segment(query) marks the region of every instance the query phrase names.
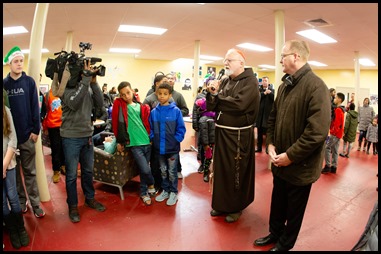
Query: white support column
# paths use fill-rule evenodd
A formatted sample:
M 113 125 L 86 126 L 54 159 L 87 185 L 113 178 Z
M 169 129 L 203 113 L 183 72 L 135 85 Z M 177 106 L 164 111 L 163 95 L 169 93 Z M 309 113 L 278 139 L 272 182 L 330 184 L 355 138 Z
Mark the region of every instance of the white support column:
M 276 67 L 275 71 L 275 75 L 274 90 L 277 91 L 277 89 L 280 83 L 281 83 L 281 79 L 284 74 L 282 70 L 282 65 L 280 64 L 281 56 L 281 51 L 283 46 L 285 42 L 285 31 L 284 18 L 284 14 L 283 10 L 277 10 L 274 12 L 275 18 L 275 67 Z M 277 96 L 277 93 L 275 93 L 275 96 Z
M 35 14 L 32 27 L 30 42 L 30 49 L 28 69 L 27 73 L 36 81 L 38 96 L 39 94 L 40 78 L 41 54 L 41 50 L 43 46 L 43 40 L 44 36 L 49 3 L 37 3 L 36 5 Z M 44 160 L 43 155 L 43 151 L 41 139 L 41 132 L 35 145 L 36 149 L 36 176 L 40 199 L 41 202 L 45 202 L 50 200 L 50 195 L 47 182 Z
M 193 79 L 192 94 L 194 101 L 197 95 L 197 94 L 199 79 L 199 74 L 200 60 L 199 62 L 200 56 L 200 41 L 198 40 L 195 41 L 194 50 L 194 60 Z
M 357 98 L 358 99 L 357 106 L 358 108 L 361 104 L 362 106 L 362 101 L 361 103 L 359 99 L 360 84 L 360 71 L 359 56 L 359 52 L 357 51 L 355 51 L 354 65 L 355 75 L 355 98 Z M 347 98 L 348 101 L 351 98 Z
M 281 57 L 281 51 L 283 46 L 285 42 L 285 36 L 284 15 L 284 11 L 282 10 L 276 10 L 275 12 L 274 10 L 275 22 L 275 68 L 276 66 L 275 73 L 275 79 L 274 83 L 275 99 L 277 95 L 277 90 L 281 81 L 281 79 L 284 74 L 282 70 L 282 67 L 280 63 Z M 271 161 L 269 158 L 268 165 L 268 169 L 272 170 L 271 169 Z
M 72 51 L 73 37 L 73 33 L 74 32 L 71 31 L 67 32 L 66 43 L 65 47 L 65 51 L 70 52 Z

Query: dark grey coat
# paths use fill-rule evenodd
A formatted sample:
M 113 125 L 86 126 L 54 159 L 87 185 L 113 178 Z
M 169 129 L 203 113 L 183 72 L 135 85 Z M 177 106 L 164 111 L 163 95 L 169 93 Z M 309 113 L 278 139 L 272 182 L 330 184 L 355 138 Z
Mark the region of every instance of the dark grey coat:
M 293 75 L 291 76 L 287 74 L 282 77 L 283 82 L 279 87 L 272 111 L 269 117 L 267 131 L 266 145 L 273 144 L 276 148 L 277 154 L 286 152 L 288 157 L 292 162 L 289 166 L 283 167 L 276 167 L 272 164 L 272 170 L 273 174 L 292 184 L 302 186 L 315 182 L 321 176 L 321 169 L 324 156 L 325 141 L 327 137 L 331 121 L 330 119 L 331 105 L 329 91 L 324 81 L 313 73 L 308 62 Z M 291 78 L 293 83 L 285 82 L 287 77 Z

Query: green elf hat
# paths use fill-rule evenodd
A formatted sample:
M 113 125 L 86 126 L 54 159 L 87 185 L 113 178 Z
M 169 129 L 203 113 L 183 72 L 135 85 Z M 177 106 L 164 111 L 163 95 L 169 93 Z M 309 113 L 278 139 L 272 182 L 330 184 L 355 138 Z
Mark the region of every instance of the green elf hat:
M 12 48 L 5 57 L 3 61 L 6 64 L 10 64 L 13 59 L 18 56 L 22 56 L 24 59 L 24 55 L 21 50 L 18 46 L 16 46 Z

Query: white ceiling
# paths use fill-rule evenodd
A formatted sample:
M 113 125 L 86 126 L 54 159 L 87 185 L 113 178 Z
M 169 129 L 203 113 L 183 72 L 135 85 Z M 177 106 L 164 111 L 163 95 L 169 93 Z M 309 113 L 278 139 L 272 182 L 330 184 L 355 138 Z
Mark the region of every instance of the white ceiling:
M 192 3 L 80 3 L 50 3 L 47 18 L 43 47 L 50 50 L 49 57 L 65 48 L 68 31 L 73 31 L 73 43 L 72 50 L 79 52 L 79 42 L 89 42 L 93 45 L 91 50 L 86 51 L 86 56 L 99 57 L 109 53 L 109 48 L 120 47 L 138 48 L 142 50 L 137 57 L 141 59 L 173 60 L 179 58 L 194 58 L 195 41 L 200 40 L 200 54 L 224 57 L 227 50 L 243 42 L 250 42 L 275 49 L 275 10 L 283 10 L 285 23 L 285 40 L 305 38 L 298 35 L 296 31 L 310 29 L 304 22 L 308 20 L 323 19 L 332 25 L 316 28 L 339 42 L 335 44 L 319 44 L 308 40 L 311 50 L 310 59 L 327 64 L 329 67 L 313 67 L 317 69 L 354 69 L 355 50 L 359 52 L 359 58 L 370 58 L 377 67 L 360 67 L 364 69 L 378 69 L 378 3 L 226 3 L 210 3 L 203 5 Z M 3 27 L 23 25 L 31 32 L 36 7 L 36 3 L 3 3 Z M 167 32 L 160 36 L 122 33 L 117 31 L 120 24 L 144 25 L 167 28 Z M 256 67 L 261 64 L 275 65 L 275 50 L 263 53 L 244 50 L 248 65 Z M 3 58 L 13 46 L 17 45 L 22 49 L 28 49 L 30 44 L 30 33 L 25 34 L 3 36 Z

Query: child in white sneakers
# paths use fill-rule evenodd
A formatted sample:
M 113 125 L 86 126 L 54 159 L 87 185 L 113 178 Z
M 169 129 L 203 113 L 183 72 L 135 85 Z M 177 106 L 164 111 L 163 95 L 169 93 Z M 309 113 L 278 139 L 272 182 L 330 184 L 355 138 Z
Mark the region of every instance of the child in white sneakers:
M 151 155 L 151 147 L 149 135 L 150 131 L 149 119 L 150 109 L 147 104 L 143 104 L 137 101 L 134 95 L 134 91 L 130 83 L 126 81 L 122 81 L 118 86 L 119 97 L 115 98 L 113 105 L 112 116 L 112 126 L 115 137 L 111 143 L 107 142 L 105 143 L 105 151 L 109 145 L 112 146 L 117 142 L 116 148 L 119 152 L 123 152 L 126 148 L 130 148 L 132 154 L 136 162 L 140 172 L 140 197 L 144 204 L 148 206 L 152 204 L 152 201 L 150 196 L 156 193 L 154 186 L 154 179 L 149 162 Z
M 158 86 L 155 92 L 157 96 L 159 103 L 156 107 L 152 109 L 149 120 L 151 129 L 150 138 L 153 144 L 153 151 L 158 159 L 161 172 L 162 181 L 161 186 L 163 190 L 160 195 L 156 196 L 155 201 L 161 202 L 167 199 L 166 204 L 170 206 L 175 205 L 177 201 L 178 187 L 178 179 L 177 170 L 180 148 L 180 142 L 182 142 L 184 138 L 186 130 L 181 111 L 174 102 L 169 103 L 173 89 L 171 85 L 165 82 Z

